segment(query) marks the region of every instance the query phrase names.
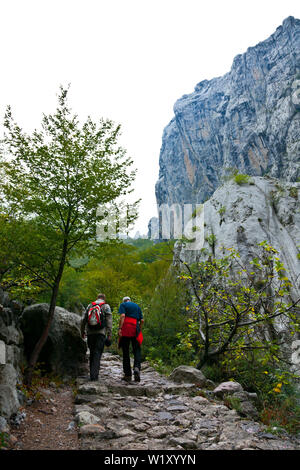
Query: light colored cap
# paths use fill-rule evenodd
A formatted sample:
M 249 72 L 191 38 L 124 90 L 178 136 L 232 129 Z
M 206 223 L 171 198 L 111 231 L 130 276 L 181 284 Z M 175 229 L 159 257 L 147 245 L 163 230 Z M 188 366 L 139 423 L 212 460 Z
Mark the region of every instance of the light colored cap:
M 123 298 L 123 302 L 130 301 L 131 300 L 130 297 L 127 296 Z

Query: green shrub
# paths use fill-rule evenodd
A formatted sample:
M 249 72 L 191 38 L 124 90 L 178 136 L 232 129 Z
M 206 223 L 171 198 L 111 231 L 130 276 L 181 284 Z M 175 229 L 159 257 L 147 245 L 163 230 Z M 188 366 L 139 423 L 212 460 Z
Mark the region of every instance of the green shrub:
M 225 397 L 224 395 L 224 404 L 230 408 L 236 410 L 239 414 L 241 411 L 241 403 L 239 398 L 230 395 L 226 395 Z
M 172 269 L 170 269 L 157 287 L 151 300 L 147 314 L 145 317 L 144 332 L 144 341 L 142 351 L 148 361 L 159 364 L 161 359 L 166 366 L 175 367 L 184 361 L 191 360 L 189 352 L 178 350 L 179 340 L 177 335 L 187 329 L 187 325 L 185 311 L 185 307 L 188 302 L 186 290 L 177 278 L 176 272 Z
M 230 374 L 228 376 L 226 371 L 219 361 L 212 364 L 206 364 L 202 367 L 201 371 L 202 371 L 206 378 L 212 381 L 217 384 L 222 382 L 225 381 L 230 378 Z
M 205 240 L 208 242 L 209 246 L 214 247 L 215 244 L 217 240 L 216 236 L 213 234 L 211 234 L 207 236 L 206 235 Z
M 300 430 L 300 417 L 299 394 L 293 387 L 292 397 L 290 394 L 283 391 L 282 394 L 274 399 L 266 401 L 260 414 L 262 423 L 270 427 L 270 432 L 277 433 L 284 431 L 286 431 L 291 434 L 299 434 Z
M 248 184 L 250 183 L 250 176 L 246 174 L 241 174 L 237 173 L 236 175 L 235 173 L 234 179 L 235 183 L 239 185 Z
M 264 363 L 264 353 L 259 351 L 246 354 L 244 357 L 230 362 L 224 361 L 220 357 L 220 363 L 215 365 L 210 369 L 202 368 L 203 373 L 211 371 L 207 377 L 218 382 L 230 380 L 234 380 L 240 383 L 245 390 L 256 393 L 258 397 L 258 401 L 257 405 L 262 423 L 270 427 L 270 432 L 278 433 L 284 430 L 291 434 L 296 434 L 300 432 L 300 395 L 295 378 L 282 364 L 279 367 L 275 360 L 275 363 L 271 361 Z M 227 406 L 239 412 L 239 403 L 227 396 L 226 401 Z
M 293 197 L 294 199 L 298 199 L 298 188 L 294 187 L 292 187 L 289 189 L 289 193 L 290 197 Z
M 9 443 L 9 434 L 5 432 L 0 432 L 0 450 L 2 449 L 6 449 L 8 447 Z
M 226 208 L 227 207 L 223 206 L 218 210 L 218 212 L 222 218 L 222 215 L 224 215 L 226 211 Z

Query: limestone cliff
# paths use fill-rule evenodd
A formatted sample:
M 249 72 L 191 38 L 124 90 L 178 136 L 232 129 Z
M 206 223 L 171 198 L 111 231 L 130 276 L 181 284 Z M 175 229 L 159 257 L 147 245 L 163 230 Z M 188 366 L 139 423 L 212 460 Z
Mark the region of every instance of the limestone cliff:
M 174 117 L 164 130 L 159 163 L 160 167 L 159 176 L 156 186 L 156 196 L 158 205 L 163 204 L 204 202 L 222 182 L 222 178 L 230 168 L 237 168 L 240 172 L 259 176 L 268 175 L 290 181 L 296 181 L 300 176 L 300 20 L 289 16 L 269 38 L 253 47 L 249 47 L 245 53 L 235 57 L 231 70 L 224 76 L 200 82 L 192 93 L 184 96 L 174 104 Z
M 189 263 L 205 259 L 211 255 L 220 258 L 227 255 L 225 248 L 233 248 L 239 252 L 243 265 L 249 266 L 248 262 L 257 255 L 259 243 L 266 241 L 278 251 L 292 285 L 290 293 L 291 298 L 295 301 L 300 298 L 300 182 L 285 182 L 269 177 L 252 177 L 247 184 L 238 185 L 234 179 L 227 182 L 216 190 L 213 195 L 203 206 L 203 224 L 198 227 L 204 232 L 204 237 L 199 237 L 199 241 L 181 246 L 179 241 L 176 245 L 174 263 L 179 263 L 179 260 Z M 288 324 L 282 320 L 276 322 L 276 330 L 285 342 L 285 346 L 293 371 L 300 375 L 300 333 L 292 338 L 285 334 L 288 330 Z
M 198 227 L 204 230 L 204 236 L 199 239 L 199 244 L 187 244 L 186 249 L 182 249 L 181 259 L 187 262 L 192 262 L 203 256 L 203 248 L 208 254 L 212 254 L 218 258 L 224 256 L 223 247 L 236 249 L 240 254 L 242 261 L 247 264 L 257 251 L 257 245 L 265 240 L 279 252 L 293 286 L 294 297 L 300 297 L 300 183 L 280 182 L 276 179 L 263 177 L 252 177 L 247 184 L 238 185 L 233 178 L 217 189 L 209 200 L 204 203 L 203 218 L 203 226 Z M 213 236 L 213 247 L 211 242 Z

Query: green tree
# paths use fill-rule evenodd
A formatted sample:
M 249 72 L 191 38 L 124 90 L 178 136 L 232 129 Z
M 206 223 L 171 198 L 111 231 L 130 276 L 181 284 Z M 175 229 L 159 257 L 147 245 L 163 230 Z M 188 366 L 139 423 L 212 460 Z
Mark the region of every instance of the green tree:
M 24 269 L 23 263 L 26 257 L 26 250 L 34 235 L 37 235 L 33 221 L 25 219 L 21 217 L 17 220 L 13 215 L 0 208 L 0 287 L 5 290 L 9 291 L 13 296 L 23 301 L 31 299 L 40 292 L 41 288 L 42 272 L 37 273 L 33 270 Z M 32 266 L 35 259 L 35 253 L 32 253 Z
M 164 247 L 160 247 L 159 255 L 147 262 L 143 261 L 144 255 L 148 250 L 135 247 L 130 244 L 118 240 L 114 240 L 109 243 L 101 243 L 89 259 L 73 260 L 71 262 L 72 267 L 68 267 L 63 276 L 58 301 L 61 306 L 71 310 L 82 304 L 86 305 L 101 291 L 105 293 L 108 302 L 112 308 L 117 308 L 125 295 L 129 295 L 133 298 L 138 298 L 148 303 L 152 297 L 156 287 L 169 268 L 171 259 L 168 247 L 164 248 L 168 250 L 168 256 L 161 256 Z
M 117 144 L 121 127 L 108 120 L 101 119 L 97 124 L 89 117 L 81 124 L 77 115 L 73 114 L 67 103 L 68 90 L 61 87 L 58 97 L 58 105 L 54 114 L 43 115 L 41 130 L 36 130 L 30 135 L 24 132 L 13 119 L 10 107 L 7 108 L 4 121 L 5 133 L 2 141 L 0 195 L 6 212 L 11 213 L 17 222 L 29 221 L 32 227 L 31 236 L 19 261 L 25 274 L 36 276 L 51 290 L 48 323 L 30 357 L 26 377 L 27 383 L 31 383 L 32 373 L 40 352 L 46 341 L 54 314 L 60 284 L 66 263 L 72 258 L 77 257 L 95 245 L 97 223 L 103 222 L 103 216 L 99 216 L 97 210 L 100 205 L 112 203 L 127 193 L 135 176 L 135 170 L 129 171 L 133 161 L 126 156 L 126 151 Z M 129 216 L 128 223 L 133 220 L 135 216 Z
M 167 364 L 173 364 L 176 360 L 175 356 L 179 355 L 184 356 L 177 348 L 179 344 L 178 333 L 185 333 L 187 329 L 186 314 L 185 307 L 188 301 L 188 294 L 185 288 L 179 280 L 177 271 L 171 267 L 165 274 L 160 281 L 152 295 L 147 315 L 145 319 L 145 324 L 144 328 L 145 334 L 145 342 L 144 346 L 145 354 L 152 360 L 162 361 Z
M 290 295 L 291 285 L 277 251 L 265 242 L 259 245 L 259 254 L 251 260 L 249 266 L 245 267 L 241 262 L 239 254 L 233 249 L 229 249 L 229 255 L 219 259 L 209 259 L 201 262 L 193 267 L 184 262 L 186 269 L 181 277 L 187 284 L 193 295 L 193 301 L 190 307 L 189 332 L 181 337 L 182 343 L 193 344 L 199 352 L 199 368 L 212 361 L 217 359 L 226 353 L 227 358 L 240 358 L 250 351 L 262 351 L 265 363 L 274 358 L 281 359 L 280 339 L 276 332 L 274 321 L 279 318 L 287 322 L 292 334 L 300 329 L 297 317 L 297 305 L 300 300 L 292 301 Z

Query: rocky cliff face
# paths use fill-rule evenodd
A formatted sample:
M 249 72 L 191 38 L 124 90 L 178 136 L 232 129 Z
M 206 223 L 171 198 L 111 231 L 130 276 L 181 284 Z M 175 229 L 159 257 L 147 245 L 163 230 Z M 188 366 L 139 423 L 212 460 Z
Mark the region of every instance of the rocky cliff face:
M 300 175 L 300 21 L 290 16 L 277 29 L 273 35 L 235 58 L 230 72 L 221 77 L 203 81 L 196 85 L 194 92 L 179 99 L 174 106 L 174 117 L 164 130 L 161 149 L 159 179 L 156 185 L 156 196 L 158 205 L 163 204 L 204 202 L 222 182 L 222 178 L 230 168 L 237 168 L 240 172 L 260 176 L 267 174 L 271 176 L 289 181 L 296 181 Z
M 179 263 L 179 260 L 189 263 L 205 259 L 209 256 L 220 258 L 227 255 L 225 248 L 233 248 L 240 253 L 242 264 L 247 266 L 249 261 L 255 257 L 258 251 L 258 244 L 266 240 L 278 251 L 292 285 L 290 295 L 296 301 L 300 296 L 300 183 L 283 182 L 269 177 L 252 177 L 247 184 L 238 185 L 233 178 L 217 189 L 209 200 L 203 204 L 203 225 L 198 227 L 204 231 L 204 236 L 199 238 L 198 247 L 197 242 L 183 246 L 178 242 L 173 263 Z M 293 371 L 300 375 L 300 336 L 285 339 L 285 333 L 288 328 L 284 322 L 278 321 L 276 325 L 277 333 L 286 341 L 287 353 L 290 357 Z
M 203 226 L 198 227 L 204 231 L 204 236 L 199 239 L 199 246 L 195 243 L 186 245 L 186 249 L 182 249 L 181 260 L 191 263 L 203 256 L 203 248 L 207 254 L 219 258 L 224 256 L 224 248 L 233 248 L 240 253 L 242 261 L 247 264 L 257 251 L 257 245 L 263 241 L 268 241 L 279 253 L 292 283 L 295 297 L 300 298 L 300 183 L 279 182 L 275 179 L 263 177 L 252 177 L 247 184 L 239 185 L 232 179 L 217 189 L 211 198 L 203 204 Z M 211 241 L 213 235 L 213 247 Z

